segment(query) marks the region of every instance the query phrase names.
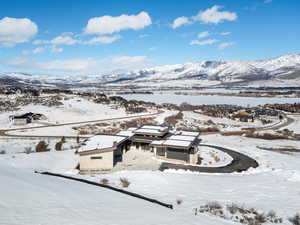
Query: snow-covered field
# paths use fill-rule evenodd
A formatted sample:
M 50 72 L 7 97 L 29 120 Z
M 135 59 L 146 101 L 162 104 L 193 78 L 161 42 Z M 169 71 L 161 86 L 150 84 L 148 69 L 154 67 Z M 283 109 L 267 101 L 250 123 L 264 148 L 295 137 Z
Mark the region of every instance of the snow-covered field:
M 75 175 L 75 167 L 78 160 L 77 156 L 71 151 L 24 154 L 12 154 L 0 155 L 0 196 L 1 224 L 121 224 L 148 224 L 202 224 L 215 225 L 232 223 L 219 218 L 205 215 L 194 215 L 194 209 L 207 202 L 216 201 L 224 204 L 233 202 L 265 212 L 273 210 L 285 219 L 284 224 L 289 224 L 286 218 L 299 211 L 300 187 L 300 152 L 289 155 L 260 150 L 255 146 L 282 146 L 286 145 L 299 146 L 299 142 L 291 141 L 269 141 L 232 136 L 226 137 L 219 135 L 207 135 L 201 137 L 204 143 L 224 146 L 241 152 L 253 157 L 259 162 L 260 166 L 247 172 L 231 174 L 210 174 L 182 171 L 169 170 L 165 172 L 153 171 L 121 171 L 103 175 L 89 176 L 85 175 L 80 177 L 97 181 L 104 177 L 108 179 L 110 184 L 121 188 L 119 179 L 126 177 L 130 182 L 129 190 L 175 205 L 173 211 L 147 202 L 96 187 L 56 178 L 34 174 L 34 169 L 47 170 Z M 175 204 L 178 199 L 183 201 L 180 205 Z
M 25 147 L 35 146 L 39 140 L 0 137 L 0 151 L 4 149 L 6 154 L 0 154 L 0 225 L 51 225 L 55 224 L 66 225 L 96 225 L 100 224 L 113 225 L 120 224 L 129 225 L 142 224 L 153 225 L 162 224 L 183 225 L 187 224 L 196 225 L 203 224 L 208 225 L 235 224 L 217 217 L 201 214 L 195 215 L 193 210 L 208 202 L 217 201 L 223 204 L 237 203 L 248 208 L 252 207 L 261 212 L 268 212 L 273 209 L 279 216 L 284 218 L 283 224 L 290 224 L 286 219 L 300 211 L 299 205 L 300 195 L 300 152 L 287 154 L 261 150 L 257 147 L 279 148 L 288 146 L 292 148 L 299 149 L 300 142 L 288 140 L 271 140 L 255 139 L 238 136 L 224 136 L 217 134 L 201 135 L 202 143 L 220 146 L 235 150 L 245 154 L 257 160 L 260 166 L 243 173 L 223 174 L 210 174 L 186 171 L 167 170 L 163 172 L 150 169 L 159 167 L 152 158 L 147 161 L 146 154 L 142 154 L 140 163 L 149 165 L 138 170 L 126 170 L 126 165 L 120 166 L 121 171 L 93 176 L 77 174 L 78 155 L 74 154 L 74 150 L 54 151 L 54 145 L 59 139 L 45 139 L 49 144 L 51 152 L 23 154 Z M 43 106 L 28 105 L 16 113 L 32 111 L 45 114 L 51 123 L 75 122 L 126 116 L 125 110 L 115 109 L 108 105 L 95 104 L 83 99 L 74 98 L 64 101 L 64 106 L 51 108 Z M 44 170 L 71 175 L 99 182 L 103 178 L 107 178 L 110 185 L 121 188 L 120 178 L 127 178 L 130 183 L 128 190 L 175 205 L 173 210 L 109 190 L 59 178 L 36 174 L 33 170 Z M 203 166 L 223 166 L 231 162 L 232 158 L 228 155 L 219 151 L 206 147 L 200 147 L 200 155 L 203 159 Z M 52 135 L 74 135 L 71 125 L 60 127 L 49 127 L 41 129 L 30 129 L 26 131 L 13 131 L 17 134 Z M 227 130 L 248 126 L 260 126 L 260 122 L 244 123 L 223 118 L 214 118 L 215 124 L 228 124 Z M 206 121 L 212 118 L 191 112 L 184 112 L 184 119 L 193 124 L 197 120 Z M 6 119 L 11 113 L 0 113 L 0 129 L 12 128 Z M 161 124 L 166 116 L 174 115 L 177 111 L 165 111 L 154 120 Z M 287 127 L 299 133 L 299 126 L 300 116 L 293 116 L 296 122 Z M 225 103 L 234 104 L 233 100 L 229 100 Z M 182 97 L 173 95 L 174 99 Z M 133 163 L 130 159 L 125 163 Z M 216 161 L 215 155 L 221 160 Z M 177 205 L 179 199 L 182 203 Z
M 286 128 L 291 130 L 295 132 L 296 134 L 300 134 L 300 115 L 294 115 L 289 117 L 293 118 L 295 120 L 294 123 L 293 123 L 290 125 L 286 127 Z
M 0 126 L 2 129 L 11 128 L 16 128 L 16 126 L 12 126 L 9 122 L 8 117 L 11 115 L 20 114 L 30 112 L 44 114 L 48 118 L 46 122 L 54 124 L 59 123 L 77 122 L 82 121 L 97 120 L 118 117 L 126 116 L 127 114 L 124 109 L 117 109 L 113 108 L 113 105 L 96 104 L 83 98 L 75 97 L 70 99 L 62 101 L 64 105 L 57 107 L 50 107 L 39 105 L 35 105 L 31 104 L 23 107 L 19 110 L 15 112 L 0 112 Z M 29 124 L 32 126 L 36 126 L 38 124 Z
M 201 146 L 201 150 L 199 151 L 199 155 L 202 159 L 201 164 L 201 166 L 212 167 L 220 167 L 225 166 L 231 163 L 233 159 L 232 158 L 231 156 L 226 153 L 223 152 L 212 148 L 211 147 Z
M 123 95 L 122 97 L 129 100 L 135 99 L 136 100 L 140 100 L 153 102 L 158 104 L 167 103 L 180 104 L 185 102 L 190 104 L 197 105 L 205 104 L 209 105 L 218 104 L 225 104 L 245 106 L 254 106 L 263 105 L 269 103 L 269 104 L 276 103 L 298 103 L 300 102 L 299 98 L 287 98 L 273 97 L 275 98 L 261 97 L 257 98 L 253 97 L 246 97 L 224 96 L 218 96 L 214 95 L 208 96 L 198 96 L 178 95 L 167 93 L 154 93 L 156 94 L 146 95 L 135 94 L 129 95 Z

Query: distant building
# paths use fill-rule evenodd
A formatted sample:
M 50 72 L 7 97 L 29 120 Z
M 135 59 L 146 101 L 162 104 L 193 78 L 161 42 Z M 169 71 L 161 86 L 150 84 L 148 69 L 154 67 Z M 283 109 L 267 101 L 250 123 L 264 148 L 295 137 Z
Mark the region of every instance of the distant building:
M 25 125 L 34 121 L 35 120 L 44 120 L 48 118 L 42 114 L 38 114 L 30 112 L 20 115 L 13 115 L 9 116 L 9 120 L 11 121 L 13 125 Z
M 96 135 L 87 140 L 81 148 L 79 148 L 78 152 L 80 160 L 80 172 L 101 172 L 110 170 L 119 162 L 123 161 L 127 151 L 136 150 L 152 152 L 155 157 L 168 161 L 175 162 L 196 164 L 198 159 L 197 153 L 199 150 L 199 145 L 200 141 L 198 132 L 183 131 L 174 133 L 170 131 L 168 127 L 149 125 L 145 125 L 138 128 L 130 128 L 125 131 L 121 131 L 115 135 Z
M 240 112 L 234 112 L 231 116 L 231 118 L 235 120 L 237 119 L 242 122 L 247 122 L 249 121 L 254 122 L 254 116 L 251 114 L 247 112 L 243 111 L 238 111 Z

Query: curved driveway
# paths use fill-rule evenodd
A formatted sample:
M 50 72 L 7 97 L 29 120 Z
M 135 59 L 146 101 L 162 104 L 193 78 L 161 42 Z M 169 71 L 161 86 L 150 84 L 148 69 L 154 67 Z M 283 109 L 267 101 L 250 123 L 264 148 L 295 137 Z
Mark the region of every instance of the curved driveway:
M 204 146 L 214 148 L 220 151 L 222 151 L 226 153 L 232 157 L 233 159 L 231 163 L 225 166 L 219 167 L 206 167 L 187 165 L 178 164 L 166 163 L 162 163 L 160 170 L 163 171 L 167 169 L 180 169 L 193 171 L 197 172 L 212 173 L 226 173 L 239 172 L 246 171 L 250 168 L 255 168 L 259 166 L 259 165 L 256 160 L 255 160 L 248 156 L 238 152 L 223 147 L 217 146 L 212 145 L 200 144 L 200 146 Z

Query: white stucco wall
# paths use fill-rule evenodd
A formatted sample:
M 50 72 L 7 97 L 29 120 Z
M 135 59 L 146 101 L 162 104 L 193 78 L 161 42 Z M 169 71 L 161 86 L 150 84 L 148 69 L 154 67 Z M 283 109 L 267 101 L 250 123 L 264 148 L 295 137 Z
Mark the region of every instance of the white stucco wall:
M 113 151 L 109 151 L 111 152 L 98 153 L 89 155 L 81 155 L 80 158 L 80 170 L 84 171 L 93 170 L 101 171 L 102 170 L 109 170 L 113 168 Z M 102 159 L 92 159 L 92 157 L 102 157 Z

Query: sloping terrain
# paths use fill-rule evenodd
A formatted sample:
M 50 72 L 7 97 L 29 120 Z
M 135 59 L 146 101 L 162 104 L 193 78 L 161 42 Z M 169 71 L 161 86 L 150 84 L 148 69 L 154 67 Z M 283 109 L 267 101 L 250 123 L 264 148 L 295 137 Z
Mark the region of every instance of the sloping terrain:
M 187 84 L 191 86 L 233 85 L 249 85 L 254 84 L 260 86 L 270 86 L 274 85 L 285 86 L 297 86 L 300 82 L 300 54 L 294 55 L 286 55 L 272 59 L 256 61 L 211 61 L 189 62 L 181 64 L 167 65 L 150 68 L 131 72 L 123 74 L 109 74 L 105 75 L 101 74 L 97 75 L 57 76 L 34 75 L 23 73 L 4 73 L 0 74 L 0 78 L 10 79 L 15 81 L 36 84 L 67 84 L 78 85 L 89 84 L 93 85 L 97 84 L 138 85 L 145 86 L 149 85 L 158 86 L 163 84 L 167 86 L 181 86 Z

